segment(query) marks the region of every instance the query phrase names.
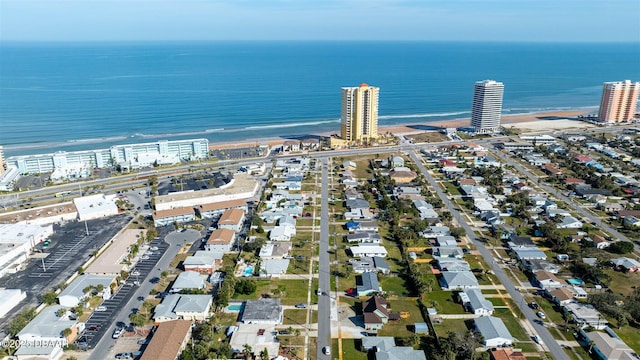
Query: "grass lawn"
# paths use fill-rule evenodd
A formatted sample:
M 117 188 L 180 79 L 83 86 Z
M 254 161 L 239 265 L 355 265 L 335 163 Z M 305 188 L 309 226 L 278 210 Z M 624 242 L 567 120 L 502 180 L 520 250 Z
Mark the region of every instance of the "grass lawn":
M 257 280 L 256 283 L 257 286 L 256 291 L 250 294 L 242 294 L 235 292 L 232 299 L 246 300 L 251 299 L 259 299 L 261 294 L 271 294 L 272 283 L 268 280 Z M 277 286 L 273 286 L 274 289 Z
M 282 305 L 294 305 L 300 303 L 307 302 L 308 286 L 308 280 L 304 279 L 298 280 L 285 280 L 271 281 L 278 286 L 284 286 L 284 293 L 280 296 Z M 314 291 L 313 287 L 311 291 Z
M 379 278 L 379 282 L 383 290 L 391 296 L 395 296 L 404 297 L 409 296 L 409 293 L 406 287 L 405 281 L 401 277 L 381 276 Z
M 523 352 L 538 352 L 538 350 L 536 344 L 531 341 L 527 342 L 514 342 L 514 348 L 519 348 Z
M 441 324 L 435 324 L 434 327 L 437 334 L 440 337 L 446 336 L 449 331 L 453 332 L 460 335 L 465 335 L 468 331 L 468 329 L 465 320 L 461 319 L 444 319 Z
M 367 353 L 359 350 L 361 344 L 361 340 L 357 339 L 342 339 L 342 351 L 343 359 L 367 360 Z M 335 344 L 336 345 L 332 346 L 333 354 L 337 354 L 338 352 L 337 340 Z
M 284 312 L 283 325 L 301 325 L 306 324 L 306 319 L 307 309 L 285 309 Z
M 461 195 L 461 194 L 456 185 L 449 181 L 443 181 L 442 183 L 444 186 L 447 192 L 452 195 Z
M 409 326 L 417 322 L 423 322 L 425 321 L 417 304 L 417 301 L 413 300 L 390 300 L 391 309 L 392 313 L 405 311 L 410 313 L 410 317 L 405 319 L 401 319 L 393 321 L 389 321 L 378 333 L 379 336 L 407 337 L 412 335 L 412 331 L 409 330 Z
M 465 312 L 461 304 L 455 303 L 453 297 L 453 292 L 449 291 L 434 291 L 424 295 L 424 302 L 425 306 L 430 307 L 432 306 L 431 303 L 433 301 L 437 302 L 437 308 L 439 313 L 444 314 L 464 314 Z
M 628 325 L 618 329 L 614 329 L 614 332 L 630 347 L 637 353 L 640 353 L 640 329 Z
M 495 306 L 502 306 L 506 305 L 503 299 L 501 298 L 486 298 Z
M 511 313 L 509 309 L 505 308 L 499 308 L 494 310 L 494 316 L 498 317 L 502 319 L 505 325 L 513 337 L 518 340 L 523 341 L 529 340 L 529 338 L 525 331 L 520 325 L 518 321 Z
M 614 292 L 626 296 L 630 295 L 633 289 L 631 288 L 630 284 L 638 284 L 638 275 L 631 273 L 624 273 L 608 269 L 604 269 L 605 273 L 611 277 L 611 280 L 609 284 L 609 288 Z
M 542 308 L 549 321 L 558 324 L 565 322 L 562 316 L 561 312 L 556 310 L 557 306 L 545 298 L 540 298 L 537 302 Z M 558 310 L 562 310 L 559 307 Z

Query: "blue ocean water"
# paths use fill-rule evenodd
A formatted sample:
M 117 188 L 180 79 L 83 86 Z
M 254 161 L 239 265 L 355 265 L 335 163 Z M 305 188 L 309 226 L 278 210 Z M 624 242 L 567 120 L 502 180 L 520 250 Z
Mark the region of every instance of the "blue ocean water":
M 505 83 L 504 115 L 564 109 L 582 109 L 593 112 L 598 105 L 603 81 L 640 80 L 640 44 L 585 44 L 401 42 L 193 42 L 186 43 L 0 43 L 0 142 L 8 155 L 107 147 L 119 143 L 206 137 L 213 143 L 334 131 L 339 132 L 340 86 L 356 86 L 364 82 L 381 88 L 379 109 L 381 126 L 402 123 L 421 123 L 469 116 L 473 84 L 477 80 L 494 79 Z

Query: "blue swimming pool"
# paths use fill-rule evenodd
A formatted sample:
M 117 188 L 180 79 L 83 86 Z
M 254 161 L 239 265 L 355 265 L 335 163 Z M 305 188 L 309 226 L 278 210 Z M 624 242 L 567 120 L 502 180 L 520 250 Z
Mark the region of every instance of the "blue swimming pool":
M 574 278 L 569 278 L 571 279 L 567 279 L 567 282 L 572 285 L 583 285 L 584 283 L 584 281 L 580 279 Z
M 253 274 L 253 266 L 249 266 L 245 269 L 244 276 L 247 277 L 252 276 Z
M 227 310 L 227 311 L 234 312 L 240 312 L 243 308 L 244 304 L 242 303 L 238 304 L 232 304 L 228 305 Z

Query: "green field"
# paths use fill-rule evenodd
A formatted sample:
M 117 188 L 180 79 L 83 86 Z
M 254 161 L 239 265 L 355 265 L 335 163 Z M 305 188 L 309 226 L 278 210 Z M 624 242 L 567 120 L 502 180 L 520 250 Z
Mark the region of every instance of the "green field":
M 444 314 L 464 314 L 465 311 L 461 304 L 455 303 L 453 297 L 453 292 L 449 291 L 434 291 L 425 295 L 423 301 L 426 307 L 432 307 L 432 301 L 435 301 L 437 303 L 436 307 L 439 313 Z

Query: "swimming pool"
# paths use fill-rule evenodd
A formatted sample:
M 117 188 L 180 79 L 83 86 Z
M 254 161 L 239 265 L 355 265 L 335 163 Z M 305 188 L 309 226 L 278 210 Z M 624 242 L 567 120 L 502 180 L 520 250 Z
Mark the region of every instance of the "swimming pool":
M 244 304 L 242 303 L 238 304 L 232 304 L 228 305 L 227 310 L 227 311 L 232 312 L 240 312 L 243 308 Z
M 584 283 L 584 281 L 580 279 L 574 278 L 569 278 L 571 279 L 567 279 L 567 282 L 572 285 L 583 285 Z
M 253 266 L 248 266 L 245 270 L 244 275 L 245 277 L 249 277 L 253 275 Z

